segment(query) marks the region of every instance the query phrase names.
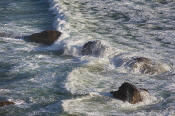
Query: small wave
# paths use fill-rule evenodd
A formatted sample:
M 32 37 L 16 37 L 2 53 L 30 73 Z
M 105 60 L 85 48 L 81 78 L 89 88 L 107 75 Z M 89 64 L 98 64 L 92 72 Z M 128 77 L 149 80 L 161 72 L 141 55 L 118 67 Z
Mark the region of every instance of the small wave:
M 12 98 L 8 99 L 8 101 L 12 102 L 16 105 L 15 106 L 22 108 L 28 108 L 29 106 L 29 104 L 28 106 L 24 100 L 16 99 L 10 99 Z
M 139 74 L 143 74 L 154 75 L 161 74 L 167 72 L 171 72 L 172 68 L 173 67 L 169 64 L 171 63 L 167 63 L 160 61 L 159 60 L 154 58 L 155 59 L 139 56 L 135 56 L 135 53 L 131 54 L 133 53 L 126 54 L 128 53 L 123 53 L 125 54 L 120 54 L 115 56 L 111 59 L 111 63 L 115 65 L 116 68 L 123 69 L 122 71 L 125 73 L 126 73 L 130 72 L 128 73 Z
M 104 94 L 96 93 L 92 92 L 94 93 L 89 93 L 91 94 L 80 98 L 79 98 L 68 100 L 63 100 L 63 104 L 62 105 L 64 109 L 64 111 L 68 112 L 72 114 L 80 114 L 82 113 L 86 115 L 109 115 L 122 114 L 126 111 L 137 110 L 137 108 L 147 105 L 154 104 L 158 102 L 157 98 L 153 96 L 143 92 L 141 92 L 142 97 L 143 95 L 144 101 L 142 102 L 138 102 L 140 103 L 134 104 L 134 105 L 127 102 L 123 102 L 119 100 L 111 98 L 110 96 L 104 96 Z M 120 111 L 124 111 L 123 113 Z
M 163 99 L 161 98 L 157 99 L 156 97 L 147 92 L 143 90 L 144 91 L 140 91 L 141 96 L 143 100 L 142 102 L 139 102 L 135 104 L 131 104 L 128 102 L 124 102 L 126 103 L 121 104 L 122 109 L 124 110 L 128 109 L 129 110 L 135 110 L 139 107 L 148 105 L 157 103 L 161 101 Z
M 10 92 L 10 90 L 8 89 L 0 89 L 0 92 L 4 92 L 2 93 L 6 92 Z
M 115 68 L 113 66 L 109 64 L 109 60 L 104 58 L 102 59 L 103 58 L 86 57 L 82 57 L 81 60 L 83 61 L 87 60 L 87 62 L 80 67 L 73 70 L 70 73 L 67 77 L 67 81 L 65 85 L 66 89 L 70 91 L 70 92 L 74 94 L 75 93 L 81 94 L 84 93 L 88 93 L 94 91 L 99 91 L 106 88 L 110 88 L 111 87 L 107 85 L 110 85 L 113 79 L 112 77 L 106 77 L 102 75 Z

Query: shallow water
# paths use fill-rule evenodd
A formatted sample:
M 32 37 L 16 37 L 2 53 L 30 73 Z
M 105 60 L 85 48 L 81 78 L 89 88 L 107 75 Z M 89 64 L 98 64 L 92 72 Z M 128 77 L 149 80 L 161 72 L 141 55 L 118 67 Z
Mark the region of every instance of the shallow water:
M 0 108 L 0 115 L 25 115 L 29 116 L 38 115 L 91 115 L 95 116 L 118 115 L 144 115 L 155 115 L 170 116 L 175 115 L 175 93 L 174 89 L 175 85 L 174 65 L 175 61 L 175 39 L 175 2 L 171 1 L 163 2 L 150 0 L 134 1 L 124 0 L 126 1 L 114 0 L 73 0 L 69 1 L 63 0 L 50 0 L 46 1 L 38 0 L 20 0 L 16 1 L 10 0 L 0 0 L 0 32 L 4 34 L 0 38 L 0 99 L 7 99 L 15 102 L 17 104 Z M 111 98 L 109 94 L 110 90 L 117 90 L 120 85 L 125 81 L 133 83 L 138 87 L 148 89 L 151 95 L 144 101 L 134 105 Z M 148 57 L 154 61 L 160 62 L 167 71 L 166 73 L 150 75 L 131 70 L 126 65 L 127 61 L 136 56 Z M 63 33 L 57 42 L 50 46 L 44 46 L 37 44 L 24 41 L 21 37 L 47 29 L 57 29 Z M 105 53 L 101 56 L 82 56 L 81 51 L 82 45 L 90 40 L 101 40 L 106 47 Z M 64 54 L 61 53 L 64 48 Z

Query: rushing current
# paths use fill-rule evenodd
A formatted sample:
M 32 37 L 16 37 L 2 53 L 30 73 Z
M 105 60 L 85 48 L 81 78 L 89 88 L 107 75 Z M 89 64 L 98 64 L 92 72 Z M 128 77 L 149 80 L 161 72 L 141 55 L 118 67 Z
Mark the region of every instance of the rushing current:
M 0 116 L 65 116 L 69 115 L 86 116 L 149 116 L 175 116 L 175 50 L 175 0 L 0 0 L 0 100 L 14 101 L 15 105 L 0 107 Z M 138 87 L 147 89 L 150 94 L 144 101 L 136 104 L 132 104 L 115 99 L 110 96 L 109 92 L 116 89 L 124 82 L 129 82 Z M 144 74 L 127 66 L 127 62 L 134 57 L 145 57 L 160 63 L 166 72 L 158 74 Z M 45 46 L 30 42 L 24 41 L 23 37 L 35 33 L 43 31 L 44 30 L 57 30 L 63 33 L 61 36 L 53 45 Z M 100 40 L 105 47 L 104 53 L 98 56 L 90 55 L 82 55 L 80 50 L 87 41 Z

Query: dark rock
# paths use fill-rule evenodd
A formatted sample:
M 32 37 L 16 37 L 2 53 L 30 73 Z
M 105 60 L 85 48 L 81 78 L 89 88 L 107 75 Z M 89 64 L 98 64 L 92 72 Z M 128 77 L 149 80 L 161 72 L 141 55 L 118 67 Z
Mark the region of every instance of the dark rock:
M 51 45 L 52 44 L 60 37 L 61 33 L 62 32 L 57 31 L 48 30 L 38 33 L 33 34 L 27 37 L 28 41 L 39 43 L 41 43 L 47 45 Z
M 165 70 L 162 66 L 161 68 L 161 65 L 155 62 L 154 62 L 151 60 L 147 58 L 143 57 L 139 57 L 135 58 L 132 58 L 128 63 L 129 67 L 133 70 L 138 70 L 140 73 L 145 74 L 152 74 L 150 75 L 155 74 L 159 74 L 165 72 Z
M 112 94 L 114 98 L 116 98 L 125 102 L 126 101 L 127 101 L 132 104 L 134 104 L 142 101 L 142 98 L 140 92 L 141 89 L 135 88 L 137 87 L 129 83 L 126 82 L 124 83 L 120 86 L 118 91 L 112 91 L 111 94 Z M 143 90 L 147 91 L 148 90 L 142 89 Z
M 0 103 L 0 107 L 8 105 L 14 105 L 14 102 L 6 101 L 1 101 Z
M 101 41 L 97 40 L 93 41 L 90 41 L 84 44 L 81 51 L 82 55 L 92 55 L 99 56 L 103 54 L 105 50 L 105 46 L 103 45 L 102 45 Z
M 133 59 L 136 60 L 134 61 L 141 62 L 150 63 L 152 61 L 150 59 L 143 57 L 138 57 Z
M 142 57 L 139 57 L 134 59 L 135 61 L 135 62 L 133 66 L 135 68 L 139 67 L 137 66 L 138 64 L 137 63 L 141 64 L 140 68 L 140 72 L 146 74 L 153 74 L 157 72 L 156 68 L 153 66 L 154 64 L 150 59 Z

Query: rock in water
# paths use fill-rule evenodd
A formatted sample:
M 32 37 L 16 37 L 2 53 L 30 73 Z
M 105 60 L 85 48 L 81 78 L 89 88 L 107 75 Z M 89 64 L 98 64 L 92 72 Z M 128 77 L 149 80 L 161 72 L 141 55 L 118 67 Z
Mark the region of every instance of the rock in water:
M 8 105 L 13 105 L 15 103 L 8 101 L 1 101 L 0 103 L 0 107 Z
M 167 71 L 160 63 L 154 62 L 150 59 L 143 57 L 135 57 L 137 58 L 133 58 L 128 62 L 128 66 L 134 71 L 137 72 L 137 71 L 143 74 L 152 74 L 150 75 L 155 74 L 159 74 L 163 73 Z
M 32 42 L 41 43 L 47 45 L 51 45 L 52 44 L 60 37 L 61 33 L 62 32 L 50 30 L 48 30 L 38 33 L 33 34 L 27 37 L 28 40 Z
M 125 82 L 120 86 L 118 91 L 111 92 L 111 93 L 113 96 L 113 97 L 121 100 L 125 102 L 126 101 L 127 101 L 132 104 L 134 104 L 142 101 L 143 100 L 141 96 L 140 91 L 142 89 L 135 88 L 137 87 L 129 83 Z M 142 90 L 144 90 L 143 88 Z
M 132 69 L 136 70 L 135 69 L 139 68 L 139 72 L 146 74 L 154 74 L 156 71 L 156 69 L 154 68 L 151 60 L 147 58 L 141 57 L 136 57 L 138 58 L 134 58 L 132 63 L 129 65 L 133 68 Z
M 97 40 L 93 41 L 90 41 L 84 44 L 81 51 L 82 55 L 92 55 L 99 56 L 103 54 L 105 50 L 105 46 L 103 45 L 102 45 L 101 41 Z

